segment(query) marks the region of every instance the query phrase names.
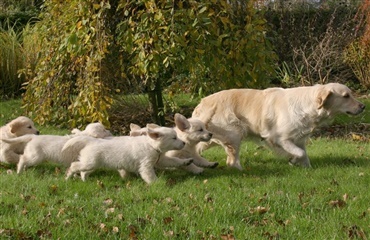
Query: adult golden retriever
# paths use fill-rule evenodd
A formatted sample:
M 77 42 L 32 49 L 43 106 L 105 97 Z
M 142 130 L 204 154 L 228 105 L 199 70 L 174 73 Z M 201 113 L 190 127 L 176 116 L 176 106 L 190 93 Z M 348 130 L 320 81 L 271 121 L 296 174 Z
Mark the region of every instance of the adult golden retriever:
M 362 112 L 366 106 L 353 97 L 349 88 L 339 83 L 330 83 L 328 84 L 286 89 L 280 88 L 271 88 L 263 90 L 245 89 L 234 89 L 221 91 L 202 99 L 199 105 L 194 109 L 192 117 L 197 118 L 205 123 L 208 130 L 214 134 L 211 141 L 223 146 L 227 154 L 227 165 L 242 169 L 239 157 L 239 151 L 242 140 L 249 137 L 263 141 L 271 148 L 287 155 L 291 158 L 290 163 L 310 167 L 310 161 L 306 153 L 305 146 L 306 141 L 313 130 L 340 113 L 356 115 Z M 200 146 L 199 151 L 208 146 Z

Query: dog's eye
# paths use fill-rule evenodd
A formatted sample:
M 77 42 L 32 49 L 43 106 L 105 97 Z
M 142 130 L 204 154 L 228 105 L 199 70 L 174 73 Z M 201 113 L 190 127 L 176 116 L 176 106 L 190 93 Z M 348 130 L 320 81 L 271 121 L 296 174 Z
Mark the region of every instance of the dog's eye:
M 198 130 L 201 132 L 203 132 L 203 129 Z
M 28 126 L 29 129 L 32 129 L 32 126 Z
M 348 94 L 344 94 L 343 97 L 345 98 L 349 98 L 351 96 Z

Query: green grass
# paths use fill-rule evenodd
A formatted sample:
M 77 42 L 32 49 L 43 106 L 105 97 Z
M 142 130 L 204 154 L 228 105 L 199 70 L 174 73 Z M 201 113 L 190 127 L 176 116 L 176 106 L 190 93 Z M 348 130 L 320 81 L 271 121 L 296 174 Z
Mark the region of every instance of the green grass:
M 139 177 L 133 176 L 123 181 L 115 171 L 102 171 L 93 172 L 85 183 L 78 179 L 64 180 L 64 169 L 52 164 L 44 164 L 27 170 L 19 176 L 14 173 L 15 167 L 1 165 L 0 170 L 0 239 L 189 239 L 258 239 L 370 239 L 370 196 L 368 192 L 370 181 L 370 142 L 345 139 L 313 138 L 308 145 L 307 149 L 313 167 L 309 169 L 288 166 L 287 160 L 249 142 L 244 143 L 241 152 L 241 158 L 244 171 L 227 168 L 225 164 L 225 154 L 219 146 L 203 153 L 206 158 L 221 163 L 217 169 L 207 169 L 202 175 L 196 176 L 179 170 L 171 171 L 158 171 L 159 181 L 148 187 Z M 12 101 L 1 105 L 1 120 L 14 110 Z M 66 130 L 49 128 L 57 133 L 64 134 Z M 9 110 L 3 111 L 3 106 L 9 106 Z M 46 134 L 50 129 L 44 128 Z

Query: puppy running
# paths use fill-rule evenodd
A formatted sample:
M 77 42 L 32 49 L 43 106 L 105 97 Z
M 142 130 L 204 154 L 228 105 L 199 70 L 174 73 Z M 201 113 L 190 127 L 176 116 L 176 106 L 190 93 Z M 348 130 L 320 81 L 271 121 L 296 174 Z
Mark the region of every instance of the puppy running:
M 34 134 L 38 135 L 39 131 L 35 127 L 33 121 L 27 117 L 20 116 L 0 128 L 0 136 L 1 140 L 5 140 L 12 139 L 28 134 Z M 9 164 L 18 164 L 20 156 L 23 152 L 26 144 L 26 142 L 22 142 L 15 144 L 10 144 L 4 141 L 0 141 L 0 161 Z
M 202 172 L 204 167 L 209 168 L 214 168 L 219 164 L 216 162 L 210 162 L 199 155 L 197 151 L 196 152 L 196 147 L 199 142 L 207 142 L 211 139 L 212 135 L 205 127 L 204 123 L 196 119 L 186 119 L 182 114 L 176 113 L 174 117 L 175 125 L 174 129 L 181 140 L 185 142 L 184 148 L 180 150 L 175 150 L 169 151 L 162 155 L 159 160 L 155 167 L 162 168 L 176 168 L 180 167 L 185 170 L 193 173 L 198 174 Z M 146 129 L 134 124 L 131 124 L 130 127 L 131 130 L 130 135 L 135 136 L 146 134 Z M 186 164 L 190 158 L 194 163 Z
M 66 167 L 70 166 L 71 162 L 76 161 L 78 157 L 79 149 L 75 149 L 71 148 L 67 153 L 67 151 L 62 153 L 62 149 L 65 143 L 70 139 L 76 136 L 85 135 L 100 138 L 109 137 L 113 135 L 103 127 L 102 123 L 90 123 L 83 132 L 75 129 L 72 131 L 76 134 L 66 136 L 44 135 L 26 135 L 16 138 L 6 140 L 2 140 L 10 145 L 15 144 L 24 144 L 28 143 L 24 149 L 24 153 L 20 156 L 19 162 L 17 166 L 17 173 L 19 174 L 27 167 L 34 166 L 46 161 L 62 164 Z
M 152 126 L 147 125 L 147 135 L 135 137 L 127 136 L 117 137 L 107 140 L 97 140 L 91 141 L 91 139 L 84 137 L 78 137 L 69 141 L 75 142 L 79 141 L 86 142 L 86 146 L 81 150 L 80 154 L 79 161 L 72 163 L 67 173 L 66 179 L 78 172 L 81 172 L 81 179 L 85 182 L 87 174 L 98 168 L 106 168 L 119 170 L 121 177 L 124 178 L 128 172 L 139 173 L 142 179 L 149 184 L 153 183 L 157 178 L 154 170 L 154 166 L 162 154 L 170 150 L 178 150 L 183 148 L 185 143 L 177 138 L 176 132 L 172 129 L 164 127 L 159 127 L 151 128 Z
M 306 153 L 305 144 L 312 131 L 340 113 L 346 113 L 352 115 L 360 114 L 364 110 L 365 105 L 354 99 L 349 88 L 341 84 L 335 83 L 287 89 L 277 88 L 272 88 L 264 90 L 244 89 L 237 89 L 225 90 L 203 98 L 193 112 L 192 117 L 197 118 L 205 123 L 208 130 L 214 134 L 211 141 L 223 146 L 227 155 L 227 165 L 242 169 L 239 158 L 239 151 L 242 140 L 248 137 L 255 138 L 262 140 L 270 147 L 289 156 L 291 164 L 297 164 L 306 167 L 310 167 L 310 161 Z

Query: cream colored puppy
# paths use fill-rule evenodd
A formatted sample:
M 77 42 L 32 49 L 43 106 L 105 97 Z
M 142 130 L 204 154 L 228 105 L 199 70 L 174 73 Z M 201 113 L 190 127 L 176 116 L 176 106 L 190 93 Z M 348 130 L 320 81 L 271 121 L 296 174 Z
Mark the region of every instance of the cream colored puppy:
M 9 144 L 13 144 L 28 143 L 24 150 L 24 154 L 20 158 L 19 162 L 17 166 L 17 173 L 19 174 L 27 167 L 34 166 L 46 161 L 57 163 L 65 166 L 66 167 L 70 166 L 71 162 L 76 161 L 78 157 L 79 148 L 70 148 L 68 152 L 66 151 L 62 153 L 62 149 L 65 143 L 70 139 L 74 137 L 84 135 L 96 137 L 101 138 L 108 137 L 112 136 L 110 132 L 106 130 L 101 123 L 93 123 L 88 125 L 84 131 L 78 131 L 74 129 L 75 134 L 73 135 L 62 136 L 50 135 L 27 135 L 20 137 L 7 140 L 3 140 Z
M 197 144 L 200 142 L 207 142 L 211 139 L 212 135 L 205 127 L 204 123 L 196 119 L 186 119 L 182 114 L 176 113 L 174 117 L 175 125 L 174 129 L 181 140 L 185 142 L 185 145 L 183 149 L 169 151 L 162 155 L 157 163 L 156 163 L 155 167 L 162 168 L 176 168 L 180 167 L 183 169 L 193 173 L 198 174 L 202 172 L 204 167 L 209 168 L 214 168 L 219 164 L 216 162 L 210 162 L 199 155 L 196 149 Z M 130 136 L 136 136 L 146 134 L 146 129 L 134 124 L 130 124 Z M 193 163 L 188 163 L 191 158 Z
M 81 179 L 85 182 L 87 174 L 99 168 L 106 168 L 119 170 L 121 177 L 124 178 L 127 172 L 139 173 L 141 177 L 146 183 L 150 184 L 155 181 L 157 177 L 154 170 L 154 166 L 162 154 L 170 150 L 179 149 L 183 148 L 185 143 L 177 138 L 176 132 L 172 129 L 164 127 L 151 128 L 147 125 L 147 135 L 135 137 L 128 136 L 116 137 L 109 140 L 104 140 L 104 139 L 92 141 L 88 138 L 84 137 L 78 137 L 71 140 L 74 142 L 78 141 L 86 142 L 86 146 L 81 151 L 78 161 L 72 163 L 67 173 L 66 179 L 78 172 L 81 172 Z
M 0 128 L 0 138 L 5 140 L 14 138 L 28 134 L 39 134 L 39 131 L 35 127 L 33 121 L 27 117 L 20 116 Z M 23 153 L 26 143 L 21 142 L 17 144 L 9 144 L 3 141 L 0 141 L 0 162 L 11 164 L 16 164 L 19 162 L 20 154 L 24 154 Z
M 243 139 L 250 138 L 264 141 L 269 147 L 287 155 L 291 158 L 290 163 L 310 167 L 310 161 L 306 153 L 305 144 L 312 131 L 338 114 L 343 113 L 354 115 L 361 113 L 364 109 L 365 105 L 354 99 L 349 88 L 339 83 L 330 83 L 325 85 L 319 85 L 286 89 L 278 88 L 272 88 L 264 90 L 242 89 L 234 89 L 221 91 L 202 99 L 200 103 L 193 112 L 192 117 L 197 118 L 205 123 L 208 130 L 214 134 L 211 141 L 223 146 L 227 155 L 227 165 L 242 169 L 239 158 L 240 145 Z M 200 150 L 208 146 L 200 146 Z

